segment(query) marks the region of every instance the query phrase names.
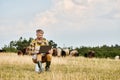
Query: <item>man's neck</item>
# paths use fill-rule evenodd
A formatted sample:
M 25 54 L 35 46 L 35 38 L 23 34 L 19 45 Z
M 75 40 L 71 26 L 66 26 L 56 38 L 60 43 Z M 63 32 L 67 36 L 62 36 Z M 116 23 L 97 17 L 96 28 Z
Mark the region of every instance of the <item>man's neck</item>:
M 37 40 L 42 40 L 44 38 L 37 38 Z

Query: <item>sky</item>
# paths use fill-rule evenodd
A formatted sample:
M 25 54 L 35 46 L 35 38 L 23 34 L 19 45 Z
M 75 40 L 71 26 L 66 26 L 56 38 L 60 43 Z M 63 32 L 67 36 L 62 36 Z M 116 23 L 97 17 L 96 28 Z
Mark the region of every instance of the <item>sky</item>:
M 0 0 L 0 47 L 4 47 L 4 45 L 8 45 L 10 41 L 14 40 L 18 40 L 21 36 L 28 39 L 29 37 L 33 37 L 33 38 L 37 37 L 35 33 L 36 29 L 41 29 L 45 31 L 44 37 L 49 40 L 52 40 L 57 43 L 59 47 L 67 47 L 71 46 L 75 47 L 86 46 L 93 46 L 112 45 L 119 44 L 120 46 L 120 36 L 119 38 L 120 30 L 120 0 Z

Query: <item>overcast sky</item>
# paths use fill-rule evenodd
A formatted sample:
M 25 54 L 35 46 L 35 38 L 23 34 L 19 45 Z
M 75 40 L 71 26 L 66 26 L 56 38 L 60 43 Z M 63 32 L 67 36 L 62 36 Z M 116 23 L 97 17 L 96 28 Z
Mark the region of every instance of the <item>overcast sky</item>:
M 67 46 L 65 47 L 71 46 L 75 47 L 84 46 L 100 46 L 105 44 L 107 45 L 111 45 L 120 44 L 120 0 L 0 0 L 0 47 L 2 47 L 6 44 L 13 40 L 18 40 L 21 36 L 28 39 L 30 37 L 36 38 L 35 37 L 35 30 L 40 28 L 44 30 L 45 34 L 44 35 L 48 40 L 52 40 L 56 42 L 60 47 Z

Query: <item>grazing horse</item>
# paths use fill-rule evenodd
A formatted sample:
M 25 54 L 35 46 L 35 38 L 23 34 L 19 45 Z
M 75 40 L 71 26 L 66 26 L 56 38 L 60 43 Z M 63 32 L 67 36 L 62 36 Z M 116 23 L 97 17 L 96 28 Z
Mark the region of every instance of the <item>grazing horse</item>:
M 87 57 L 91 58 L 95 57 L 95 51 L 89 51 Z
M 28 54 L 27 49 L 28 48 L 25 48 L 21 50 L 18 50 L 17 54 L 20 55 L 27 55 Z
M 52 56 L 57 56 L 57 48 L 53 48 L 53 51 Z
M 57 57 L 55 56 L 60 57 L 62 54 L 62 49 L 60 48 L 53 48 L 53 51 L 52 56 Z
M 5 52 L 7 51 L 3 49 L 1 50 L 0 48 L 0 52 Z
M 66 56 L 69 56 L 70 50 L 67 48 L 63 49 L 63 51 L 65 51 Z
M 22 55 L 23 55 L 23 53 L 20 49 L 17 53 L 19 56 Z
M 79 54 L 77 50 L 73 50 L 70 52 L 70 56 L 76 56 L 74 57 L 79 56 Z
M 61 48 L 57 48 L 57 56 L 60 57 L 61 55 L 62 49 Z
M 65 57 L 66 56 L 66 52 L 62 49 L 61 54 L 62 57 Z
M 53 48 L 53 54 L 51 55 L 55 56 L 62 57 L 60 56 L 64 57 L 69 55 L 69 49 L 63 48 L 65 49 L 57 48 Z

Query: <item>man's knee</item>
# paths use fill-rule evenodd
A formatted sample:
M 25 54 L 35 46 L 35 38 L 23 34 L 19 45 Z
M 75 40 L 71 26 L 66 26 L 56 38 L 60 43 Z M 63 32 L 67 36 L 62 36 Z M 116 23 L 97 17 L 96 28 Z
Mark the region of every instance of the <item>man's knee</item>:
M 37 61 L 42 61 L 42 55 L 41 54 L 37 54 Z
M 52 57 L 52 55 L 50 54 L 48 54 L 46 55 L 47 61 L 51 61 Z

